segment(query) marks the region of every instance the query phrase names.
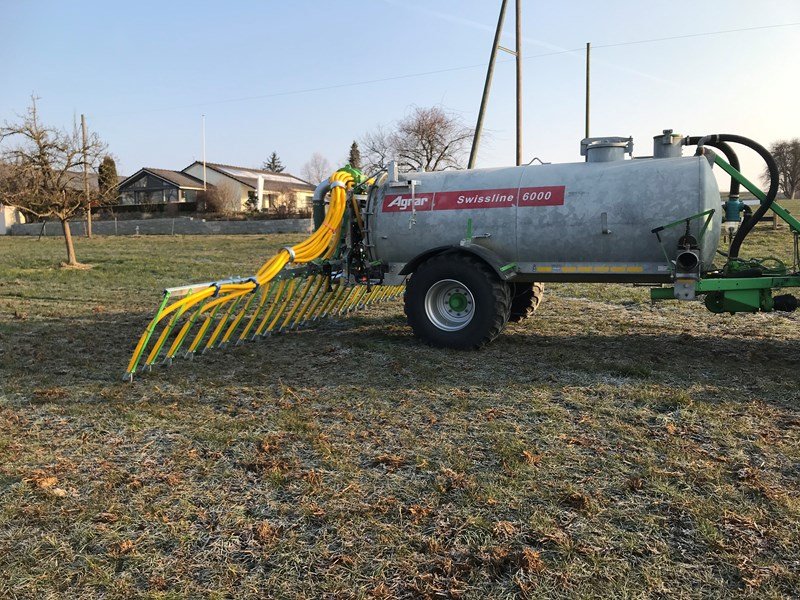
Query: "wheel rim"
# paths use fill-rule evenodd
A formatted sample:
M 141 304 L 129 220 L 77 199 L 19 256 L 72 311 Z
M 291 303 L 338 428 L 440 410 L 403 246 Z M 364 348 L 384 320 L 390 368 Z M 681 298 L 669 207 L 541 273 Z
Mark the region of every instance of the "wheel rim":
M 428 289 L 425 298 L 425 309 L 427 317 L 437 328 L 447 331 L 458 331 L 467 326 L 473 318 L 475 305 L 472 293 L 463 283 L 452 279 L 445 279 L 437 282 Z

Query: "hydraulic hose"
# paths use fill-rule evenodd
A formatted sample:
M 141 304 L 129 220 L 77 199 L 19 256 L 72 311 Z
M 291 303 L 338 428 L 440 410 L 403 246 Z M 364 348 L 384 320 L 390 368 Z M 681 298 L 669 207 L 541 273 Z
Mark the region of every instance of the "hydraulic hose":
M 315 201 L 322 202 L 329 191 L 331 197 L 329 209 L 311 235 L 295 246 L 284 248 L 260 267 L 255 277 L 245 283 L 220 283 L 190 294 L 163 308 L 153 319 L 138 341 L 126 373 L 132 374 L 154 328 L 168 316 L 177 311 L 175 319 L 209 299 L 214 298 L 196 309 L 196 317 L 204 317 L 205 321 L 189 350 L 194 351 L 200 342 L 217 309 L 241 298 L 273 280 L 288 263 L 307 263 L 319 258 L 329 258 L 335 253 L 347 204 L 347 191 L 353 187 L 354 180 L 351 174 L 345 171 L 337 171 L 329 180 L 320 184 L 315 192 Z M 169 326 L 162 332 L 148 358 L 148 363 L 154 360 L 173 328 Z M 194 318 L 181 328 L 178 335 L 181 339 L 187 335 L 194 322 Z M 220 335 L 225 321 L 221 321 L 211 338 L 209 345 Z M 235 304 L 229 308 L 229 313 L 235 308 Z
M 700 154 L 704 145 L 710 145 L 725 142 L 737 143 L 746 146 L 759 154 L 766 164 L 770 179 L 770 185 L 765 200 L 753 214 L 751 218 L 744 222 L 734 237 L 729 252 L 729 258 L 737 258 L 742 244 L 748 234 L 771 206 L 777 195 L 779 183 L 779 172 L 776 162 L 768 150 L 753 140 L 734 134 L 714 134 L 702 138 L 696 143 Z
M 708 141 L 704 144 L 721 150 L 728 162 L 736 171 L 741 171 L 740 164 L 738 156 L 730 145 L 724 142 L 710 142 Z M 738 197 L 740 190 L 740 182 L 731 176 L 731 179 L 729 195 L 733 197 Z M 701 136 L 691 136 L 684 139 L 684 145 L 690 146 L 694 146 L 698 144 L 702 138 Z

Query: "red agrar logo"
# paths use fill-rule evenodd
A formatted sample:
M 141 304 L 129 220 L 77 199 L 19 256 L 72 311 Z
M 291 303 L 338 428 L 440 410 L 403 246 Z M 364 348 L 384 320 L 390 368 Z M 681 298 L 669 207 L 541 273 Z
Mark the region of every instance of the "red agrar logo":
M 399 194 L 388 194 L 384 197 L 383 206 L 383 212 L 403 212 L 412 210 L 412 199 L 410 195 L 406 196 Z M 420 195 L 413 198 L 414 209 L 418 211 L 426 211 L 431 209 L 432 203 L 432 195 Z

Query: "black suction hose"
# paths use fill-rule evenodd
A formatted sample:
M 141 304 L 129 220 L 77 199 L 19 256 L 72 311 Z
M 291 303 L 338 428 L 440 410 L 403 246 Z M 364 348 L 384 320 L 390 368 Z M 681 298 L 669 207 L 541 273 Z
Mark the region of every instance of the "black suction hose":
M 731 146 L 724 142 L 716 142 L 706 141 L 705 145 L 711 146 L 720 150 L 726 157 L 728 163 L 737 171 L 741 171 L 739 159 L 737 155 Z M 735 197 L 739 197 L 740 187 L 740 182 L 733 177 L 731 179 L 729 195 Z M 691 136 L 684 139 L 684 145 L 693 146 L 698 144 L 702 138 L 701 136 Z
M 751 218 L 742 223 L 731 244 L 729 258 L 737 258 L 741 246 L 745 238 L 755 225 L 768 210 L 777 196 L 779 181 L 779 172 L 776 162 L 768 150 L 756 142 L 745 137 L 732 134 L 716 134 L 701 138 L 697 143 L 699 153 L 704 145 L 718 144 L 720 142 L 729 142 L 741 144 L 752 149 L 762 157 L 767 166 L 770 178 L 770 186 L 766 194 L 765 200 L 753 214 Z

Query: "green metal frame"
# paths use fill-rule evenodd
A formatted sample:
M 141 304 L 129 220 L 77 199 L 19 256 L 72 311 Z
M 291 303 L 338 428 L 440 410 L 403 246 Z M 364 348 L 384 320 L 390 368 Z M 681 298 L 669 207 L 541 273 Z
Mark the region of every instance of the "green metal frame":
M 738 181 L 746 189 L 751 193 L 763 204 L 766 200 L 766 194 L 724 160 L 717 155 L 715 157 L 715 164 L 721 168 L 732 177 Z M 800 221 L 796 218 L 786 209 L 778 204 L 774 200 L 769 209 L 774 212 L 784 221 L 788 224 L 793 232 L 800 233 Z
M 666 260 L 668 264 L 672 267 L 672 262 L 661 238 L 660 233 L 665 230 L 682 225 L 687 225 L 692 221 L 702 217 L 706 217 L 705 221 L 699 234 L 699 241 L 702 241 L 706 233 L 716 211 L 714 208 L 709 210 L 684 218 L 672 222 L 654 229 L 652 231 L 656 236 Z
M 772 310 L 771 290 L 793 287 L 800 287 L 800 274 L 776 275 L 747 278 L 707 278 L 698 280 L 694 291 L 699 295 L 707 294 L 706 303 L 707 307 L 714 312 L 752 312 Z M 763 204 L 767 195 L 717 154 L 714 162 L 750 192 Z M 800 234 L 800 221 L 778 203 L 774 202 L 769 207 L 775 214 L 788 224 L 793 234 Z M 675 299 L 674 287 L 651 288 L 651 300 L 656 301 Z M 686 218 L 660 228 L 659 230 L 685 222 Z M 688 218 L 693 219 L 706 213 L 701 213 Z

